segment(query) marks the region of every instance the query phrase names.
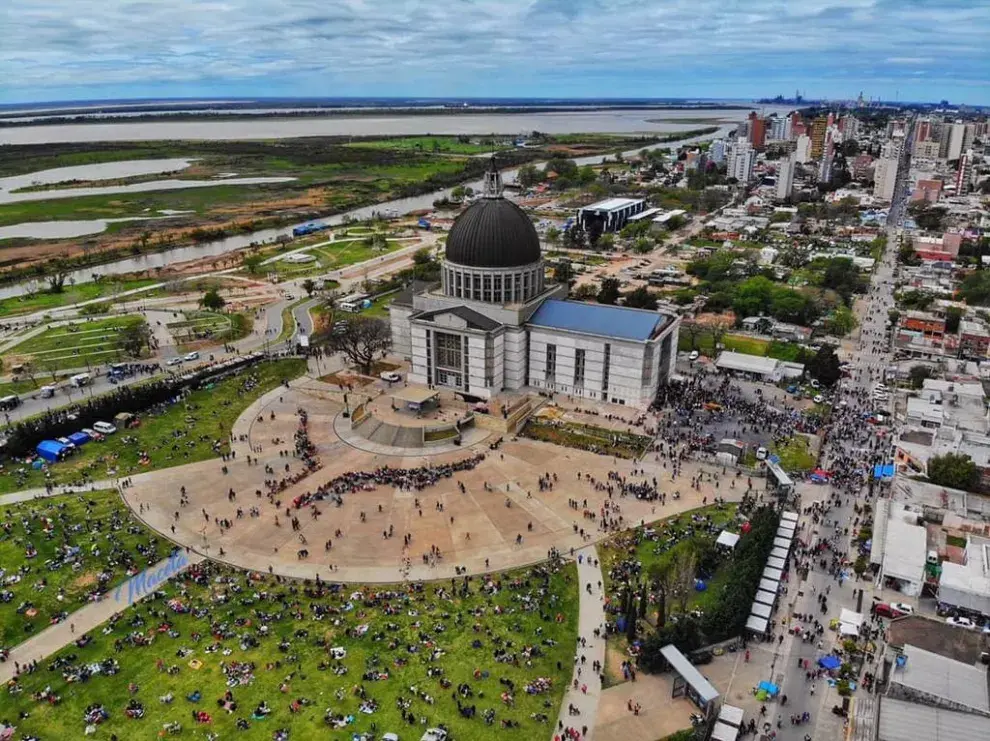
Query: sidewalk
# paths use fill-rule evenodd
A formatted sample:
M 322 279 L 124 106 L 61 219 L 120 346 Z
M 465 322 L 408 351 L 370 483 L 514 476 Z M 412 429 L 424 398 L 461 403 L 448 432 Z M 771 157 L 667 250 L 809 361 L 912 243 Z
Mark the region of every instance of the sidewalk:
M 186 553 L 180 550 L 174 554 L 184 562 L 180 564 L 172 555 L 136 575 L 105 596 L 101 601 L 90 603 L 72 613 L 65 621 L 52 625 L 24 641 L 12 649 L 5 663 L 0 664 L 0 682 L 6 682 L 14 677 L 16 671 L 15 662 L 24 665 L 33 661 L 42 661 L 71 643 L 86 633 L 97 628 L 111 617 L 145 596 L 154 593 L 154 585 L 161 581 L 160 577 L 169 578 L 191 566 L 199 563 L 205 559 L 197 553 Z
M 563 698 L 559 712 L 559 723 L 554 726 L 551 738 L 557 738 L 561 722 L 564 728 L 572 727 L 579 731 L 586 726 L 588 731 L 580 737 L 580 741 L 589 741 L 593 735 L 599 703 L 602 691 L 600 675 L 594 671 L 593 665 L 596 660 L 603 666 L 605 661 L 605 640 L 594 636 L 595 629 L 604 627 L 605 620 L 602 591 L 597 585 L 603 582 L 600 566 L 592 565 L 598 563 L 598 555 L 595 546 L 591 545 L 575 551 L 575 561 L 577 565 L 580 600 L 578 627 L 578 643 L 576 648 L 573 678 Z M 569 715 L 568 708 L 572 704 L 580 711 L 580 715 Z M 581 646 L 581 638 L 585 639 L 585 645 Z M 581 657 L 585 657 L 585 664 L 581 664 Z M 591 584 L 591 593 L 586 587 Z

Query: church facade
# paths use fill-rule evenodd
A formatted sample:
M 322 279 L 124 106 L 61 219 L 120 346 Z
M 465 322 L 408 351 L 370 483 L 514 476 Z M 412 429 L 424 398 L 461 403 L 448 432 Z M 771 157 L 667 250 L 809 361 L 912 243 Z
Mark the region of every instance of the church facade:
M 680 317 L 637 309 L 567 301 L 567 285 L 547 284 L 539 238 L 528 215 L 502 195 L 500 174 L 493 166 L 486 175 L 484 196 L 459 215 L 449 233 L 441 269 L 441 284 L 398 297 L 389 307 L 394 352 L 410 362 L 409 382 L 457 391 L 466 398 L 488 399 L 502 391 L 532 389 L 639 407 L 650 405 L 659 384 L 674 371 Z

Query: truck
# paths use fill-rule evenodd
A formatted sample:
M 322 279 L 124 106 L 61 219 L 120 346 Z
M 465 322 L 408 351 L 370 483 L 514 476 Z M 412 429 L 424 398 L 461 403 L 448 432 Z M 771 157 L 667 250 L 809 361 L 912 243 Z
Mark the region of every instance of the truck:
M 330 225 L 318 222 L 312 222 L 294 227 L 292 233 L 294 237 L 299 237 L 304 236 L 328 229 Z

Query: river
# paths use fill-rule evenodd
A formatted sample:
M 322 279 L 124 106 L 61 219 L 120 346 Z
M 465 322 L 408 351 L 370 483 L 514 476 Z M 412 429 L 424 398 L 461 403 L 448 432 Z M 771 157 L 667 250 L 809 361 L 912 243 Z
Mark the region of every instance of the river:
M 710 124 L 715 125 L 741 121 L 747 113 L 744 109 L 689 109 L 660 108 L 639 110 L 566 111 L 534 113 L 483 113 L 477 114 L 345 116 L 318 118 L 268 118 L 244 120 L 201 120 L 39 125 L 0 128 L 0 144 L 34 144 L 76 142 L 191 140 L 240 140 L 327 136 L 343 136 L 448 134 L 452 135 L 525 134 L 535 131 L 554 134 L 577 133 L 672 133 Z
M 294 224 L 281 228 L 264 230 L 252 233 L 125 259 L 101 265 L 84 268 L 71 272 L 68 276 L 77 283 L 90 282 L 94 274 L 107 275 L 125 274 L 153 269 L 187 261 L 220 255 L 256 244 L 275 241 L 280 237 L 291 236 Z M 433 201 L 450 194 L 450 188 L 417 196 L 380 203 L 317 220 L 330 226 L 342 224 L 346 220 L 368 220 L 376 213 L 394 211 L 400 215 L 419 210 L 432 209 Z M 644 147 L 648 149 L 674 149 L 683 145 L 726 135 L 734 126 L 724 125 L 715 134 Z M 0 287 L 0 298 L 7 298 L 27 293 L 24 283 Z M 612 155 L 597 155 L 575 159 L 578 166 L 599 164 Z M 517 169 L 502 171 L 503 182 L 514 183 Z M 464 183 L 477 190 L 482 188 L 482 180 Z M 645 149 L 642 147 L 622 153 L 626 156 L 631 156 Z

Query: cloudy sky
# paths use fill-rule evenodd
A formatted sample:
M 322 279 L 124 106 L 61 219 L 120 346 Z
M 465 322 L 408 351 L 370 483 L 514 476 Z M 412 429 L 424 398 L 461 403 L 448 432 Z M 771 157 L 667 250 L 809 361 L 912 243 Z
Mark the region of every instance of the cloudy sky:
M 859 92 L 888 99 L 990 103 L 990 0 L 0 0 L 0 103 L 147 97 L 294 96 L 379 96 L 690 97 L 747 98 L 804 91 L 808 97 L 855 97 Z

